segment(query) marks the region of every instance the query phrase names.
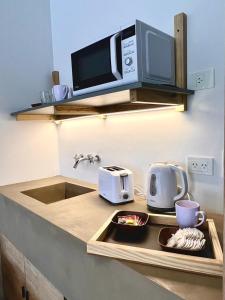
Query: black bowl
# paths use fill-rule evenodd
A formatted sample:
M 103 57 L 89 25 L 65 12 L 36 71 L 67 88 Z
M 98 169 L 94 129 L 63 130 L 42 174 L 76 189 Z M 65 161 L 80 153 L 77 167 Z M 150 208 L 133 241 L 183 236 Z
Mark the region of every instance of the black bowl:
M 160 230 L 158 238 L 158 242 L 162 249 L 165 251 L 177 253 L 191 255 L 196 255 L 200 254 L 204 251 L 205 247 L 205 244 L 202 249 L 198 250 L 185 249 L 181 249 L 167 246 L 167 243 L 168 239 L 173 235 L 171 234 L 175 234 L 179 228 L 180 227 L 165 227 Z
M 113 226 L 120 231 L 123 231 L 124 233 L 133 234 L 141 233 L 145 231 L 149 219 L 149 215 L 146 213 L 134 211 L 119 211 L 113 218 L 111 222 L 112 222 Z M 125 216 L 127 215 L 136 215 L 140 217 L 142 219 L 143 223 L 142 225 L 136 225 L 122 224 L 118 223 L 118 217 L 121 216 Z

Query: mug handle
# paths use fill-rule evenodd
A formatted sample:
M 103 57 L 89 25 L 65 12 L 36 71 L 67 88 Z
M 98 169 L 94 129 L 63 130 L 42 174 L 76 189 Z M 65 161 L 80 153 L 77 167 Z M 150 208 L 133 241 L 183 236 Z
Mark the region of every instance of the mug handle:
M 201 219 L 200 223 L 197 224 L 193 227 L 198 227 L 203 224 L 206 220 L 206 213 L 203 211 L 197 211 L 195 214 L 195 216 L 201 215 L 202 217 L 202 221 Z
M 65 93 L 63 97 L 63 99 L 66 99 L 67 96 L 69 91 L 69 87 L 67 86 L 65 86 Z

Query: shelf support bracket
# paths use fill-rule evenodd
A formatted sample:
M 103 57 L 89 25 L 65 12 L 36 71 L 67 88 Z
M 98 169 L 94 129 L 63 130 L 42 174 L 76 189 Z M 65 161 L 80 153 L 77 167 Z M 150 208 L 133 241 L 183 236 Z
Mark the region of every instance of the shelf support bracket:
M 185 13 L 181 13 L 174 16 L 174 26 L 175 48 L 175 62 L 176 82 L 176 86 L 182 88 L 187 88 L 187 16 Z M 178 101 L 182 106 L 183 104 L 183 110 L 182 110 L 180 106 L 179 107 L 179 111 L 187 111 L 187 95 L 177 95 L 178 99 Z

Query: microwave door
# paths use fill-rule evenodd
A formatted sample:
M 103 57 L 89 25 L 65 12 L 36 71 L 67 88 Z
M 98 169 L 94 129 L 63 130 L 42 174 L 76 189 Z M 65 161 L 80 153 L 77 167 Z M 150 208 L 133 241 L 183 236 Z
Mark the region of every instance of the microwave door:
M 74 52 L 71 56 L 72 63 L 73 83 L 74 91 L 78 90 L 91 87 L 110 82 L 115 81 L 121 78 L 122 67 L 121 44 L 121 38 L 118 33 L 117 35 L 110 36 L 78 51 Z

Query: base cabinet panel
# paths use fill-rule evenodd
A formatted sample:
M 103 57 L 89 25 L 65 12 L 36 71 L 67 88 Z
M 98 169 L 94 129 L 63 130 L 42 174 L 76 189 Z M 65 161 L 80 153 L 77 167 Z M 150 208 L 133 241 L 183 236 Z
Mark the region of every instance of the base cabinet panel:
M 3 235 L 1 238 L 1 249 L 2 271 L 2 275 L 4 295 L 4 300 L 18 300 L 23 299 L 22 294 L 22 288 L 25 287 L 26 282 L 25 277 L 25 265 L 24 256 L 16 249 L 12 243 L 7 240 Z
M 1 236 L 1 249 L 2 271 L 3 282 L 4 300 L 63 300 L 65 299 L 61 293 L 48 281 L 38 269 L 34 267 L 30 261 L 19 251 L 17 249 L 5 236 Z
M 31 263 L 29 260 L 25 259 L 26 280 L 26 288 L 28 292 L 29 296 L 29 300 L 42 300 L 46 299 L 51 300 L 63 300 L 64 298 L 62 294 L 41 274 Z

